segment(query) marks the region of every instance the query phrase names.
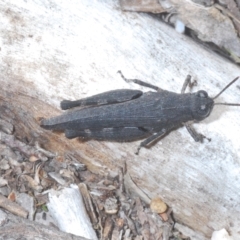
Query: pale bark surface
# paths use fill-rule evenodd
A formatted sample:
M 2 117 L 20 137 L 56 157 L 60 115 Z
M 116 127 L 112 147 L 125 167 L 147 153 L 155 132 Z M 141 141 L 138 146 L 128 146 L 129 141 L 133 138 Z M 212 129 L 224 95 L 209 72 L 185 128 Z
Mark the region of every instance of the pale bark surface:
M 73 240 L 90 240 L 88 239 L 59 231 L 56 227 L 50 226 L 46 226 L 42 224 L 24 219 L 11 214 L 7 214 L 7 224 L 0 228 L 0 240 L 17 239 L 32 240 L 43 239 L 60 240 L 58 239 Z
M 172 132 L 150 149 L 142 149 L 138 157 L 134 154 L 139 142 L 127 143 L 117 143 L 90 141 L 82 144 L 75 140 L 67 141 L 63 135 L 45 131 L 39 127 L 39 118 L 54 116 L 60 113 L 59 102 L 63 99 L 73 100 L 114 89 L 123 88 L 137 88 L 137 86 L 125 83 L 116 72 L 121 69 L 127 78 L 138 78 L 172 91 L 180 92 L 183 81 L 187 74 L 193 75 L 198 81 L 197 89 L 206 89 L 211 97 L 217 94 L 226 84 L 240 73 L 239 68 L 226 60 L 206 50 L 183 35 L 179 34 L 165 24 L 146 14 L 127 12 L 122 12 L 117 0 L 103 1 L 74 0 L 70 2 L 53 0 L 45 1 L 3 0 L 0 4 L 0 34 L 1 52 L 0 67 L 1 73 L 0 86 L 0 115 L 14 124 L 18 136 L 36 139 L 48 149 L 62 154 L 66 151 L 75 151 L 88 168 L 100 174 L 107 174 L 109 170 L 115 171 L 126 162 L 129 173 L 134 181 L 150 198 L 160 196 L 173 209 L 176 220 L 209 237 L 214 230 L 225 228 L 237 239 L 239 238 L 240 213 L 240 188 L 239 173 L 240 165 L 239 158 L 240 154 L 239 141 L 240 126 L 239 121 L 240 112 L 238 108 L 218 106 L 214 109 L 210 117 L 201 123 L 195 125 L 197 130 L 211 138 L 212 142 L 195 143 L 184 128 Z M 219 101 L 239 102 L 239 82 L 220 97 Z

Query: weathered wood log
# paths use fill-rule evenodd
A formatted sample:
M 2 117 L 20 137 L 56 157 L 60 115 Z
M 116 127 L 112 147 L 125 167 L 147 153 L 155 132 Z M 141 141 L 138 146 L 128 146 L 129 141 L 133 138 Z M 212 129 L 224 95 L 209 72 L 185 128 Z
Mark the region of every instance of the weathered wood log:
M 109 170 L 115 171 L 126 161 L 128 171 L 136 185 L 147 193 L 150 198 L 159 196 L 172 207 L 176 220 L 209 237 L 213 231 L 224 227 L 229 230 L 236 239 L 239 237 L 238 228 L 240 223 L 239 214 L 239 187 L 239 158 L 240 154 L 239 143 L 240 126 L 239 121 L 240 109 L 231 107 L 216 106 L 210 117 L 195 126 L 197 130 L 211 138 L 212 142 L 195 143 L 184 128 L 172 132 L 150 149 L 142 149 L 138 157 L 134 153 L 140 142 L 125 143 L 99 142 L 95 141 L 81 142 L 77 140 L 67 140 L 62 134 L 45 131 L 38 126 L 40 118 L 54 116 L 61 113 L 58 103 L 63 99 L 74 100 L 112 89 L 125 88 L 137 88 L 137 86 L 124 83 L 116 72 L 121 69 L 126 77 L 141 79 L 169 90 L 179 92 L 187 74 L 193 75 L 198 81 L 197 89 L 206 89 L 212 97 L 221 90 L 226 84 L 240 73 L 239 68 L 226 60 L 206 50 L 185 36 L 177 33 L 171 28 L 154 17 L 142 13 L 122 12 L 117 1 L 81 1 L 61 2 L 53 0 L 45 2 L 32 2 L 5 0 L 0 2 L 0 28 L 1 50 L 0 68 L 1 72 L 0 88 L 0 117 L 14 124 L 17 137 L 35 139 L 46 148 L 60 155 L 67 151 L 75 152 L 81 161 L 87 165 L 89 169 L 100 174 L 107 174 Z M 239 90 L 235 84 L 218 101 L 239 102 Z

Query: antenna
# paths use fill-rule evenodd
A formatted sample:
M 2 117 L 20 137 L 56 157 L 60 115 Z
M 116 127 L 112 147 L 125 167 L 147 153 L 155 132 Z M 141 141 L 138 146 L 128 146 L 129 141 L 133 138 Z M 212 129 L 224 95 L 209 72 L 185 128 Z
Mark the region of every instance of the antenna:
M 228 88 L 235 82 L 237 81 L 239 77 L 237 77 L 233 80 L 219 92 L 216 96 L 212 98 L 213 100 L 217 98 Z M 214 103 L 214 105 L 221 105 L 236 106 L 240 106 L 240 104 L 236 103 Z
M 234 103 L 214 103 L 214 105 L 223 105 L 236 106 L 240 106 L 240 104 Z
M 212 98 L 213 100 L 217 98 L 228 88 L 236 81 L 238 80 L 239 76 L 237 77 L 233 80 L 219 92 L 216 96 Z

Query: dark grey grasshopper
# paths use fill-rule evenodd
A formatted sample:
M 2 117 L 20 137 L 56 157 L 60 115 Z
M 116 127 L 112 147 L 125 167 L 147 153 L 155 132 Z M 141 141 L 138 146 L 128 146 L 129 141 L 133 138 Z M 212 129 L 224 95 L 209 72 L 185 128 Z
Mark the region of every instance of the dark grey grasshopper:
M 65 110 L 76 107 L 84 107 L 53 118 L 42 120 L 41 125 L 44 129 L 61 130 L 65 132 L 65 136 L 69 139 L 79 137 L 87 140 L 91 139 L 113 141 L 131 141 L 146 138 L 139 146 L 137 152 L 138 153 L 141 147 L 145 147 L 170 131 L 182 125 L 186 127 L 188 131 L 195 141 L 202 141 L 204 137 L 202 134 L 197 134 L 190 124 L 190 121 L 200 121 L 208 117 L 212 110 L 214 105 L 225 105 L 240 106 L 240 104 L 224 103 L 214 103 L 215 99 L 239 78 L 237 77 L 231 82 L 218 94 L 212 98 L 208 97 L 207 92 L 202 90 L 194 93 L 184 93 L 188 85 L 191 86 L 191 77 L 188 75 L 184 83 L 180 94 L 161 89 L 155 86 L 136 79 L 126 79 L 120 71 L 119 72 L 123 79 L 128 82 L 132 82 L 155 90 L 158 92 L 143 92 L 138 90 L 122 89 L 110 91 L 75 101 L 62 100 L 61 104 L 61 108 Z

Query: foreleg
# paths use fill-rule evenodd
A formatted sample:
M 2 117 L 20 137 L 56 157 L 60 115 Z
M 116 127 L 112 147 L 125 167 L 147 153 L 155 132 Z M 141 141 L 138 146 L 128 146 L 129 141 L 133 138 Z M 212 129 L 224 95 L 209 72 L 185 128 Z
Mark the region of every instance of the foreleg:
M 192 76 L 188 75 L 187 76 L 182 87 L 181 91 L 182 95 L 185 91 L 187 87 L 188 85 L 190 89 L 197 84 L 196 80 L 195 79 L 192 83 L 191 78 L 191 77 Z
M 197 142 L 203 142 L 204 137 L 205 138 L 209 140 L 207 141 L 211 141 L 211 139 L 207 138 L 207 137 L 200 133 L 197 133 L 195 129 L 192 127 L 190 123 L 184 123 L 184 125 L 193 139 Z

